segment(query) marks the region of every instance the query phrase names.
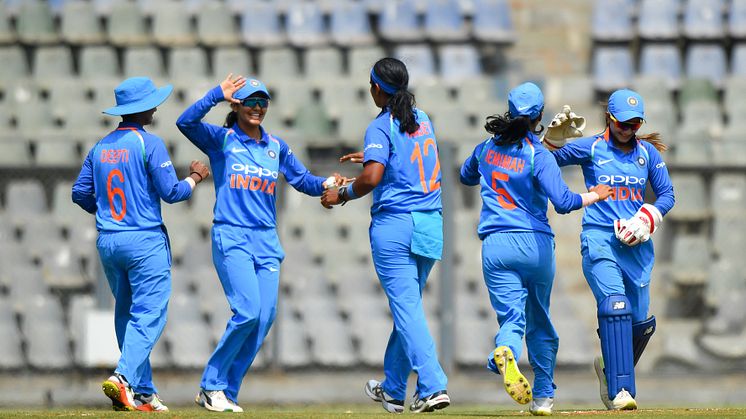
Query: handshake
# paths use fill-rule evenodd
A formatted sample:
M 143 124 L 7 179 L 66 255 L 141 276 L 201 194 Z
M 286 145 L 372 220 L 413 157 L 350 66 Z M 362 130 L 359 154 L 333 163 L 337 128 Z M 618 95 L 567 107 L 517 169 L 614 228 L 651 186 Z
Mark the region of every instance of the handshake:
M 645 204 L 629 219 L 621 219 L 614 221 L 614 229 L 616 238 L 623 243 L 629 246 L 633 246 L 648 241 L 653 233 L 657 230 L 662 219 L 662 215 L 658 209 L 654 206 L 649 204 Z

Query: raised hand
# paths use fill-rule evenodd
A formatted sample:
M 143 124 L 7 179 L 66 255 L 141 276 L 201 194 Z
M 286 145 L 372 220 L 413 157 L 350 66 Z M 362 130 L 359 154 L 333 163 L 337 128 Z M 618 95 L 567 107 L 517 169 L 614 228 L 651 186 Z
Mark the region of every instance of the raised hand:
M 364 156 L 364 152 L 360 151 L 344 155 L 338 160 L 342 163 L 348 161 L 352 163 L 363 163 Z
M 199 183 L 210 176 L 209 168 L 205 164 L 197 160 L 193 160 L 190 165 L 189 169 L 190 171 L 190 175 L 194 179 L 196 183 Z M 199 177 L 198 179 L 191 175 L 195 175 Z
M 237 75 L 234 79 L 233 73 L 229 73 L 227 77 L 220 84 L 224 98 L 228 102 L 237 104 L 241 103 L 241 101 L 232 97 L 232 95 L 246 84 L 246 80 L 243 76 Z

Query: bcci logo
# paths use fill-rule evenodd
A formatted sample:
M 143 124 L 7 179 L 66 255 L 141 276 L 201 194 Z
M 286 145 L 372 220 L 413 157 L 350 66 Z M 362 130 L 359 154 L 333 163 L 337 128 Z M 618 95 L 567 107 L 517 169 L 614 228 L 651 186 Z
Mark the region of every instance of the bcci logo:
M 273 150 L 267 150 L 267 154 L 271 159 L 275 159 L 277 157 L 277 153 Z
M 625 309 L 626 305 L 624 301 L 618 301 L 614 303 L 612 309 L 615 310 L 621 310 Z
M 637 161 L 640 166 L 644 166 L 646 162 L 646 161 L 643 157 L 639 157 Z
M 249 84 L 253 87 L 258 87 L 259 85 L 259 81 L 255 79 L 251 79 L 250 81 L 249 79 Z
M 627 102 L 630 106 L 634 107 L 638 105 L 638 100 L 634 97 L 628 97 Z

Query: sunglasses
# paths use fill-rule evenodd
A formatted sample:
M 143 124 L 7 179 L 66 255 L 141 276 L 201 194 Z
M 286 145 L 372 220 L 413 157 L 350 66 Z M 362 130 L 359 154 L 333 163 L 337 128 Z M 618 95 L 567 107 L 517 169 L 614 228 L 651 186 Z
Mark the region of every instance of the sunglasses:
M 245 99 L 242 102 L 242 106 L 252 108 L 256 107 L 258 105 L 262 108 L 267 108 L 269 104 L 269 99 L 263 98 L 250 97 Z
M 617 129 L 622 130 L 630 130 L 635 131 L 639 130 L 644 121 L 640 120 L 642 121 L 634 123 L 626 122 L 621 122 L 616 119 L 613 115 L 609 113 L 610 118 L 613 122 Z

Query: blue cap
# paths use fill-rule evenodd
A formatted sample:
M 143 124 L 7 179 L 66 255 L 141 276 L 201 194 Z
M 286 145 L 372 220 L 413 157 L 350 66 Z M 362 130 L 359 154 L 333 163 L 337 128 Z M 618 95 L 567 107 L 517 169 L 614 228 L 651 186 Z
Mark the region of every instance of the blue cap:
M 612 93 L 608 101 L 608 111 L 616 119 L 621 122 L 628 121 L 635 118 L 645 119 L 644 114 L 644 105 L 642 97 L 637 93 L 631 90 L 625 89 L 621 89 Z
M 508 99 L 509 111 L 512 117 L 523 116 L 529 117 L 529 119 L 534 120 L 540 115 L 544 107 L 544 97 L 539 87 L 533 83 L 527 82 L 516 87 L 509 92 Z
M 115 88 L 114 92 L 117 105 L 103 111 L 103 113 L 117 116 L 134 114 L 146 111 L 155 108 L 164 102 L 172 92 L 173 86 L 169 85 L 159 88 L 156 87 L 152 80 L 146 77 L 135 77 L 127 79 Z
M 265 94 L 267 98 L 271 98 L 267 89 L 265 85 L 260 81 L 256 79 L 250 78 L 246 80 L 246 84 L 240 89 L 235 92 L 232 96 L 236 99 L 241 100 L 245 99 L 249 97 L 253 94 L 257 92 L 261 92 Z

